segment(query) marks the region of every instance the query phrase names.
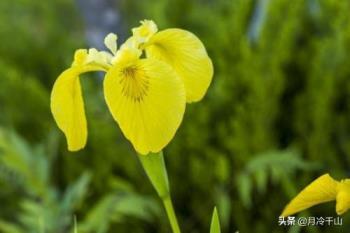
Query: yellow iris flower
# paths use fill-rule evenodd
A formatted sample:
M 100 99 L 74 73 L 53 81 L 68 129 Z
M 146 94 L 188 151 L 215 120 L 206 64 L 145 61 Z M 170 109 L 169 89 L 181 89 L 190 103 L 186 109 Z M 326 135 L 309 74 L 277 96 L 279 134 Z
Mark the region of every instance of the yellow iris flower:
M 108 34 L 104 41 L 110 52 L 93 49 L 86 50 L 82 49 L 76 51 L 72 65 L 59 76 L 54 84 L 51 96 L 51 110 L 58 127 L 65 133 L 69 151 L 75 151 L 84 147 L 87 140 L 87 125 L 79 76 L 84 73 L 94 71 L 102 71 L 106 72 L 103 86 L 105 98 L 109 109 L 125 136 L 132 144 L 137 152 L 141 154 L 155 153 L 161 151 L 173 138 L 183 118 L 186 103 L 195 102 L 201 100 L 205 94 L 211 82 L 213 74 L 213 65 L 202 42 L 192 33 L 181 29 L 167 29 L 159 32 L 155 23 L 149 20 L 144 20 L 139 27 L 132 29 L 133 35 L 117 50 L 117 36 L 113 34 Z
M 314 181 L 305 188 L 286 206 L 281 215 L 285 217 L 296 213 L 302 211 L 315 205 L 331 201 L 336 201 L 336 214 L 340 215 L 344 214 L 350 207 L 350 179 L 347 179 L 339 181 L 334 180 L 329 174 L 325 174 Z

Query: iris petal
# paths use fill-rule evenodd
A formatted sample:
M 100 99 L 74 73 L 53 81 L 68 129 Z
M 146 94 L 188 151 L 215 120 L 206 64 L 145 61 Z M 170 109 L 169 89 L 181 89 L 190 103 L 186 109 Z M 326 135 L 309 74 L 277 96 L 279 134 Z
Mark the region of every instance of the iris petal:
M 168 29 L 156 33 L 150 40 L 146 48 L 147 57 L 150 57 L 162 60 L 171 65 L 176 71 L 182 79 L 185 85 L 187 102 L 195 102 L 201 100 L 205 94 L 211 82 L 213 74 L 213 66 L 211 60 L 208 55 L 202 42 L 192 33 L 181 29 Z
M 51 95 L 51 111 L 58 126 L 64 133 L 66 137 L 69 151 L 76 151 L 81 149 L 85 146 L 87 139 L 87 124 L 85 115 L 84 104 L 79 77 L 81 73 L 98 70 L 102 70 L 101 68 L 94 66 L 75 66 L 64 71 L 57 79 L 53 87 Z
M 107 104 L 114 118 L 117 122 L 126 138 L 132 143 L 136 151 L 142 154 L 147 154 L 150 152 L 159 152 L 169 143 L 174 136 L 182 120 L 185 109 L 185 92 L 183 83 L 176 73 L 170 66 L 163 62 L 153 59 L 140 59 L 126 65 L 116 64 L 106 75 L 104 82 L 104 93 Z
M 350 179 L 345 179 L 347 180 L 342 180 L 339 184 L 337 188 L 336 205 L 336 211 L 338 215 L 341 215 L 348 211 L 350 207 Z
M 334 200 L 336 199 L 338 182 L 331 177 L 327 173 L 314 181 L 298 194 L 286 207 L 283 212 L 281 216 L 288 216 L 296 213 L 311 207 L 315 205 Z

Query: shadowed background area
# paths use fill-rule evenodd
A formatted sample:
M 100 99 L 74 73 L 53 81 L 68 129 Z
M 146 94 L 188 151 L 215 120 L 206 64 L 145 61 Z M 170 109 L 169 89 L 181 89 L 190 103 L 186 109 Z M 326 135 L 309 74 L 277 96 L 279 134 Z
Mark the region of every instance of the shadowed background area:
M 204 100 L 194 105 L 188 105 L 183 123 L 175 138 L 165 150 L 166 160 L 174 203 L 184 233 L 198 233 L 209 232 L 210 219 L 214 204 L 218 207 L 223 232 L 259 233 L 302 232 L 308 233 L 333 232 L 347 232 L 350 228 L 350 214 L 343 215 L 343 227 L 278 227 L 278 216 L 291 198 L 307 184 L 327 171 L 338 180 L 350 176 L 350 1 L 331 0 L 103 0 L 51 0 L 1 0 L 0 5 L 0 233 L 32 233 L 36 232 L 59 233 L 72 232 L 75 218 L 79 233 L 97 232 L 102 233 L 169 233 L 170 229 L 165 213 L 144 173 L 131 146 L 123 136 L 107 109 L 102 92 L 102 74 L 89 74 L 81 76 L 89 130 L 87 148 L 77 153 L 68 152 L 64 136 L 58 129 L 50 113 L 50 91 L 57 76 L 71 64 L 75 48 L 103 47 L 103 38 L 110 30 L 119 34 L 119 45 L 131 34 L 129 28 L 137 26 L 142 19 L 153 19 L 160 29 L 175 27 L 186 29 L 194 33 L 203 41 L 215 66 L 215 77 Z M 301 216 L 335 216 L 335 203 L 327 203 L 302 212 Z

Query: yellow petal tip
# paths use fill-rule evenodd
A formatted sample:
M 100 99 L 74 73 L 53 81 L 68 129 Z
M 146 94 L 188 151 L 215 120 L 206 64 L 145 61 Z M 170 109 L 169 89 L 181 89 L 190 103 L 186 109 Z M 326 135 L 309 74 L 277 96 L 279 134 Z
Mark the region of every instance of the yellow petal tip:
M 289 216 L 309 208 L 318 204 L 330 201 L 335 200 L 337 193 L 337 188 L 338 182 L 333 179 L 329 174 L 326 174 L 321 176 L 315 180 L 307 186 L 293 199 L 290 202 L 285 208 L 280 216 Z
M 350 207 L 350 185 L 347 179 L 344 181 L 340 182 L 337 187 L 338 191 L 336 198 L 336 211 L 338 215 L 341 215 L 348 211 Z

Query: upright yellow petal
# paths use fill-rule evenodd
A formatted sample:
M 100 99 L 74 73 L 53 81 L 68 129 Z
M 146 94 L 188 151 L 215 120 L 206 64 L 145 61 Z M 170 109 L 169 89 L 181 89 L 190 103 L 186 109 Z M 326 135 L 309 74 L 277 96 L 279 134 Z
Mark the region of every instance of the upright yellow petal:
M 68 149 L 71 151 L 76 151 L 84 147 L 87 140 L 87 126 L 85 114 L 84 105 L 79 77 L 80 74 L 85 72 L 97 70 L 102 70 L 98 67 L 94 66 L 75 66 L 64 71 L 57 79 L 53 87 L 51 95 L 51 110 L 54 118 L 58 126 L 64 133 L 66 137 L 68 145 Z
M 117 39 L 118 39 L 117 35 L 113 33 L 110 33 L 105 37 L 104 42 L 105 46 L 115 55 L 117 52 Z
M 158 28 L 156 24 L 151 20 L 144 20 L 140 22 L 141 24 L 141 26 L 137 27 L 132 29 L 133 35 L 137 40 L 141 43 L 147 42 L 158 30 Z
M 186 97 L 187 102 L 193 102 L 201 100 L 205 94 L 211 82 L 213 74 L 213 66 L 204 46 L 200 40 L 192 33 L 181 29 L 168 29 L 159 32 L 152 36 L 145 49 L 148 57 L 160 59 L 166 62 L 172 66 L 183 80 L 185 85 Z
M 327 173 L 314 181 L 298 194 L 286 207 L 281 215 L 282 216 L 289 216 L 318 204 L 330 201 L 335 200 L 337 193 L 337 188 L 338 182 L 331 177 Z
M 107 74 L 104 81 L 104 93 L 107 104 L 114 118 L 119 125 L 126 138 L 131 141 L 136 151 L 142 154 L 147 154 L 150 152 L 159 152 L 169 143 L 174 136 L 182 120 L 185 108 L 185 93 L 183 83 L 170 66 L 163 62 L 153 59 L 137 59 L 132 62 L 121 62 L 116 64 Z

